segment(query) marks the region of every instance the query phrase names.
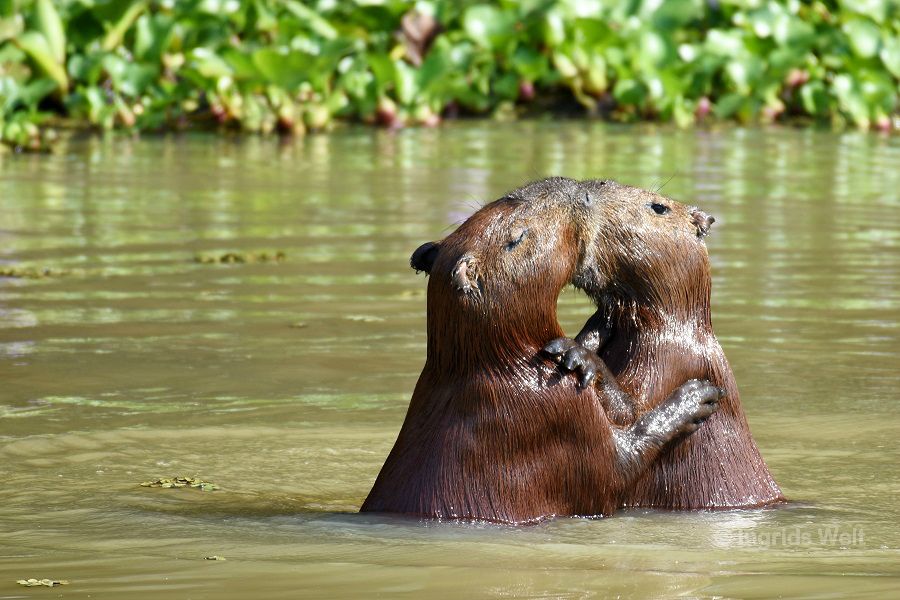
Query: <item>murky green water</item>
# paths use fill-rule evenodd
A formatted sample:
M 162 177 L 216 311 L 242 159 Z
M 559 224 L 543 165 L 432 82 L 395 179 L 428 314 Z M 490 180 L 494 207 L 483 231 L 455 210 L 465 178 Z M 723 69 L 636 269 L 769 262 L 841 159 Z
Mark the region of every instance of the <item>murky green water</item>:
M 0 264 L 69 271 L 59 278 L 0 280 L 0 598 L 274 598 L 653 597 L 886 597 L 900 593 L 900 465 L 900 376 L 900 139 L 806 131 L 672 131 L 572 123 L 468 124 L 394 134 L 356 129 L 282 145 L 270 140 L 229 141 L 214 137 L 69 141 L 59 156 L 5 156 L 0 163 Z M 561 519 L 525 528 L 421 522 L 355 515 L 393 441 L 424 358 L 424 280 L 406 266 L 417 244 L 440 236 L 478 205 L 527 180 L 549 174 L 612 178 L 649 188 L 669 180 L 664 192 L 702 207 L 718 218 L 708 242 L 714 266 L 713 320 L 734 368 L 754 434 L 774 474 L 794 504 L 774 510 L 674 514 L 633 511 L 602 520 Z M 282 251 L 288 256 L 282 263 L 199 264 L 194 255 Z M 141 488 L 141 480 L 193 474 L 221 485 L 219 491 Z M 574 333 L 591 310 L 581 295 L 567 290 L 559 303 L 566 330 Z M 27 577 L 69 579 L 70 585 L 52 591 L 19 587 L 14 580 Z

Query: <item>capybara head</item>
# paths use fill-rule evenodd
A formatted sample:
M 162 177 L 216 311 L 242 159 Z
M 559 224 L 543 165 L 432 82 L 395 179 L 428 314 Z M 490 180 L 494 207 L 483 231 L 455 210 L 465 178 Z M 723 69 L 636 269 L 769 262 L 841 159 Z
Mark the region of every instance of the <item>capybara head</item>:
M 424 244 L 413 253 L 410 263 L 413 268 L 430 274 L 428 293 L 429 321 L 434 310 L 440 310 L 444 323 L 450 313 L 462 317 L 453 321 L 462 327 L 471 326 L 509 329 L 526 328 L 537 322 L 555 321 L 556 300 L 561 289 L 571 281 L 585 250 L 586 237 L 580 232 L 590 226 L 593 199 L 575 181 L 562 178 L 550 178 L 524 186 L 485 206 L 470 217 L 455 231 L 443 240 Z M 533 334 L 546 335 L 544 330 Z
M 703 240 L 715 220 L 698 209 L 688 207 L 656 193 L 606 180 L 577 181 L 558 177 L 530 183 L 481 208 L 443 241 L 423 243 L 410 258 L 412 268 L 431 274 L 428 291 L 429 339 L 442 339 L 441 347 L 448 347 L 447 323 L 453 322 L 457 347 L 471 343 L 471 335 L 491 335 L 499 342 L 514 333 L 540 346 L 553 333 L 533 324 L 556 322 L 556 299 L 566 283 L 573 283 L 603 305 L 646 305 L 657 311 L 673 311 L 678 303 L 692 303 L 694 291 L 709 293 L 708 257 Z
M 592 180 L 579 183 L 594 200 L 591 226 L 582 233 L 587 236 L 585 253 L 573 278 L 574 284 L 601 302 L 626 302 L 652 306 L 669 311 L 693 302 L 695 293 L 708 293 L 709 263 L 704 239 L 715 219 L 697 208 L 689 207 L 651 191 L 624 185 L 608 180 Z

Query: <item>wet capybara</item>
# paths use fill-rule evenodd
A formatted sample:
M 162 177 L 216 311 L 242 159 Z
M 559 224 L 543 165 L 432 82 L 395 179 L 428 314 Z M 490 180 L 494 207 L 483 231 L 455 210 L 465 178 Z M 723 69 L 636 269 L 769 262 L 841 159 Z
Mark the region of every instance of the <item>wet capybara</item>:
M 360 511 L 400 513 L 422 517 L 524 523 L 555 515 L 606 515 L 622 505 L 632 484 L 666 448 L 695 431 L 718 406 L 723 390 L 705 381 L 684 379 L 657 408 L 648 410 L 626 427 L 616 427 L 607 419 L 600 388 L 580 386 L 575 375 L 563 374 L 540 350 L 551 339 L 563 336 L 556 317 L 557 296 L 578 272 L 585 247 L 583 233 L 598 208 L 584 195 L 561 194 L 553 180 L 524 187 L 482 208 L 441 242 L 424 244 L 411 256 L 412 267 L 430 273 L 427 295 L 427 357 L 400 433 Z
M 710 314 L 711 269 L 704 239 L 714 219 L 695 207 L 688 207 L 655 193 L 609 181 L 575 181 L 558 182 L 559 187 L 591 195 L 596 207 L 573 283 L 593 298 L 599 308 L 575 339 L 558 338 L 546 348 L 567 368 L 576 369 L 588 380 L 596 368 L 591 359 L 599 353 L 601 369 L 608 366 L 618 385 L 634 399 L 637 416 L 657 406 L 683 381 L 693 378 L 709 380 L 727 391 L 720 409 L 699 432 L 666 452 L 629 489 L 623 505 L 675 509 L 754 507 L 785 501 L 768 469 L 750 433 L 732 370 L 713 331 Z M 628 424 L 632 418 L 626 400 L 624 410 L 610 411 L 609 415 L 616 424 Z

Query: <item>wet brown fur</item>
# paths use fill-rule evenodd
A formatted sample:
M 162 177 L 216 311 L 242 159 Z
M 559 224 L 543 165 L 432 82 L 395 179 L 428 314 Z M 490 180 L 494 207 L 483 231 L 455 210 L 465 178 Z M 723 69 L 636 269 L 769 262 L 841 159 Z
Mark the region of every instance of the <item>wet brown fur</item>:
M 561 290 L 572 278 L 578 262 L 578 215 L 559 206 L 560 183 L 552 181 L 531 185 L 526 199 L 514 193 L 481 209 L 442 242 L 431 269 L 427 297 L 427 359 L 396 442 L 361 510 L 399 513 L 440 518 L 482 519 L 515 523 L 528 522 L 554 515 L 599 515 L 612 513 L 623 501 L 625 481 L 617 468 L 612 428 L 595 389 L 579 390 L 574 376 L 561 376 L 555 365 L 539 355 L 546 341 L 562 335 L 556 316 L 556 301 Z
M 701 212 L 651 192 L 607 181 L 585 181 L 579 185 L 596 198 L 598 208 L 593 236 L 574 283 L 596 299 L 600 313 L 613 333 L 598 352 L 617 379 L 618 384 L 637 401 L 637 415 L 657 405 L 676 387 L 689 378 L 708 379 L 728 391 L 719 411 L 696 433 L 661 456 L 644 476 L 631 485 L 623 505 L 677 509 L 757 507 L 785 500 L 751 435 L 732 370 L 713 331 L 710 313 L 711 276 L 709 260 L 703 237 L 712 221 Z M 654 202 L 670 209 L 662 216 L 651 209 Z

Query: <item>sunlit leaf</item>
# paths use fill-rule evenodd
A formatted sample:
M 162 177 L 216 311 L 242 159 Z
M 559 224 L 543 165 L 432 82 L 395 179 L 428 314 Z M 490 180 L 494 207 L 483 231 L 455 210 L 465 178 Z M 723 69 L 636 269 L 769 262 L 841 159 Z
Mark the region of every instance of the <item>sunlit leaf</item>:
M 879 23 L 885 22 L 888 12 L 889 3 L 895 2 L 895 0 L 841 0 L 840 4 L 841 8 L 872 19 Z M 895 5 L 893 10 L 898 10 Z
M 203 77 L 214 79 L 230 76 L 233 73 L 231 67 L 219 56 L 210 49 L 201 47 L 192 50 L 188 57 L 188 63 L 192 65 Z
M 870 112 L 863 96 L 862 91 L 858 83 L 850 75 L 844 74 L 834 77 L 833 89 L 838 101 L 841 110 L 851 117 L 854 123 L 863 127 L 868 127 L 870 120 Z
M 790 15 L 786 13 L 782 13 L 780 17 L 776 20 L 773 32 L 774 39 L 780 44 L 787 47 L 794 52 L 800 53 L 813 44 L 815 40 L 815 30 L 810 24 L 797 17 Z
M 102 49 L 106 51 L 110 51 L 116 48 L 120 45 L 125 34 L 138 18 L 146 9 L 146 2 L 140 1 L 130 5 L 120 17 L 108 30 L 101 44 Z
M 55 60 L 53 53 L 46 39 L 42 34 L 35 31 L 27 31 L 17 37 L 14 42 L 34 61 L 36 65 L 54 81 L 59 89 L 64 92 L 68 89 L 68 78 L 63 66 Z
M 466 11 L 463 18 L 463 26 L 470 38 L 478 44 L 496 49 L 500 47 L 512 37 L 516 21 L 514 16 L 510 13 L 491 5 L 482 4 L 469 7 Z
M 707 34 L 705 46 L 707 50 L 715 55 L 726 57 L 734 57 L 744 52 L 744 46 L 741 32 L 737 31 L 726 31 L 718 29 L 712 29 Z
M 900 36 L 888 36 L 884 41 L 884 45 L 879 55 L 886 68 L 893 74 L 895 78 L 900 79 Z
M 873 57 L 878 53 L 880 40 L 880 30 L 874 23 L 866 19 L 852 19 L 844 24 L 843 28 L 849 39 L 851 45 L 855 53 L 859 56 L 865 58 L 869 58 Z
M 62 21 L 51 0 L 36 0 L 35 10 L 36 18 L 35 18 L 38 31 L 43 35 L 47 42 L 48 47 L 54 60 L 61 65 L 65 63 L 66 43 L 66 37 Z
M 289 90 L 294 90 L 302 83 L 308 80 L 308 75 L 314 60 L 308 55 L 298 52 L 286 51 L 270 47 L 266 47 L 255 51 L 252 56 L 253 63 L 266 81 L 279 85 Z
M 135 23 L 135 35 L 134 52 L 137 58 L 143 61 L 156 62 L 160 61 L 163 53 L 169 45 L 173 32 L 173 22 L 167 15 L 159 14 L 142 14 Z
M 335 39 L 338 35 L 336 29 L 325 19 L 319 15 L 319 13 L 296 0 L 285 0 L 284 5 L 286 9 L 297 17 L 311 29 L 315 33 L 327 39 Z
M 21 14 L 14 14 L 9 16 L 0 18 L 0 43 L 16 37 L 24 31 L 24 20 Z

